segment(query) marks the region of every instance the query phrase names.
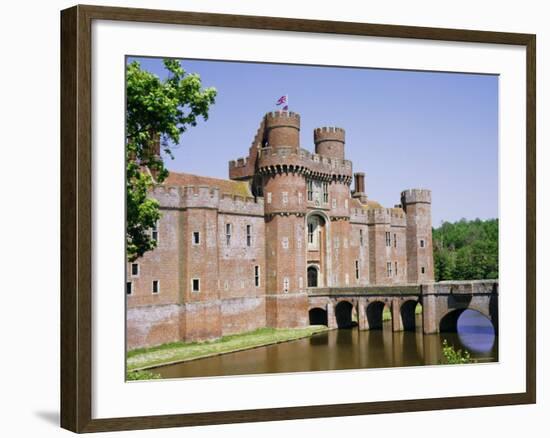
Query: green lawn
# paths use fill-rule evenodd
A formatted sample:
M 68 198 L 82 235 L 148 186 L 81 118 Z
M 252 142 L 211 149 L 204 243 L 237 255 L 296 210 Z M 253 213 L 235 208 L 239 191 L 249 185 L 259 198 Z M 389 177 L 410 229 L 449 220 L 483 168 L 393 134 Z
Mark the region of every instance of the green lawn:
M 165 344 L 156 347 L 135 349 L 127 352 L 127 371 L 131 372 L 171 363 L 180 362 L 242 350 L 307 337 L 313 334 L 327 330 L 327 326 L 310 326 L 305 328 L 293 329 L 283 329 L 263 328 L 247 333 L 225 336 L 217 340 L 191 343 L 177 342 Z

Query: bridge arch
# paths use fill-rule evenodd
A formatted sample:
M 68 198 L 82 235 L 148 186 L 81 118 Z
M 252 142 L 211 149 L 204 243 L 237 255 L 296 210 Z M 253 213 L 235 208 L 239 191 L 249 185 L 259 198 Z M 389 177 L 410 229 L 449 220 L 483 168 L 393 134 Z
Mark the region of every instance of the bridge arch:
M 328 317 L 326 309 L 323 309 L 319 307 L 314 307 L 309 310 L 309 321 L 310 325 L 323 325 L 327 326 L 328 324 Z
M 419 301 L 415 299 L 408 299 L 401 303 L 400 308 L 400 315 L 402 323 L 403 330 L 408 331 L 416 331 L 416 309 Z
M 475 308 L 466 307 L 452 310 L 444 315 L 440 320 L 439 325 L 439 332 L 458 332 L 458 322 L 462 314 L 467 310 L 471 311 L 476 312 L 481 315 L 488 320 L 491 324 L 495 333 L 497 332 L 497 328 L 495 322 L 490 315 L 483 311 Z
M 357 324 L 354 323 L 352 315 L 354 307 L 352 303 L 346 300 L 343 300 L 338 302 L 335 306 L 335 315 L 336 323 L 338 328 L 348 328 L 352 327 Z
M 375 300 L 377 301 L 372 301 L 368 303 L 365 309 L 368 326 L 370 330 L 375 329 L 382 329 L 383 325 L 383 315 L 386 304 L 384 301 Z

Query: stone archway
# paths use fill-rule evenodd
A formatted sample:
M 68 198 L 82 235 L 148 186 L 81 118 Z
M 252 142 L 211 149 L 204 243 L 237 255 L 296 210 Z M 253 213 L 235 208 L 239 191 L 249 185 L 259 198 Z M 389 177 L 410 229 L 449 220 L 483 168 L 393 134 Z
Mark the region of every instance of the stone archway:
M 377 329 L 383 329 L 383 316 L 385 305 L 384 301 L 374 301 L 367 304 L 366 310 L 366 315 L 368 326 L 370 330 Z
M 416 331 L 416 309 L 418 301 L 409 299 L 402 303 L 400 307 L 400 313 L 403 329 L 403 330 L 408 331 Z
M 328 318 L 327 311 L 324 309 L 317 307 L 309 309 L 309 321 L 310 325 L 323 325 L 327 326 L 328 324 Z
M 458 332 L 458 322 L 462 314 L 467 311 L 475 312 L 483 316 L 486 320 L 490 322 L 493 329 L 496 334 L 497 332 L 497 328 L 495 325 L 495 323 L 490 316 L 483 312 L 475 308 L 464 307 L 466 308 L 455 309 L 447 313 L 440 319 L 439 324 L 439 331 L 443 333 L 444 332 Z
M 354 326 L 357 324 L 353 320 L 353 305 L 348 301 L 339 301 L 335 307 L 335 315 L 336 323 L 338 328 L 349 328 Z

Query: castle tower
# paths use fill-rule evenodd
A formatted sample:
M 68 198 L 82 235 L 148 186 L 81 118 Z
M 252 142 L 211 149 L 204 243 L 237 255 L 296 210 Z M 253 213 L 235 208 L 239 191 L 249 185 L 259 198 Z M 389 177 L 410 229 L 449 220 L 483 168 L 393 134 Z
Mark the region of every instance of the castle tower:
M 266 252 L 266 313 L 267 325 L 273 327 L 298 327 L 307 325 L 306 269 L 305 215 L 306 211 L 306 182 L 302 166 L 296 165 L 300 159 L 298 153 L 299 146 L 300 116 L 292 112 L 273 112 L 266 115 L 267 146 L 272 149 L 269 155 L 259 162 L 259 171 L 262 175 L 265 214 Z
M 299 140 L 300 126 L 300 117 L 298 113 L 283 111 L 277 111 L 275 112 L 267 113 L 265 117 L 265 127 L 267 139 L 267 146 L 274 148 L 279 148 L 284 147 L 298 149 L 300 144 Z
M 401 192 L 401 203 L 406 214 L 407 276 L 408 283 L 420 283 L 433 282 L 434 278 L 432 237 L 431 202 L 431 191 L 423 189 L 411 189 Z
M 344 151 L 345 147 L 345 130 L 337 127 L 322 127 L 314 130 L 314 141 L 316 154 L 340 160 L 344 160 L 345 155 Z

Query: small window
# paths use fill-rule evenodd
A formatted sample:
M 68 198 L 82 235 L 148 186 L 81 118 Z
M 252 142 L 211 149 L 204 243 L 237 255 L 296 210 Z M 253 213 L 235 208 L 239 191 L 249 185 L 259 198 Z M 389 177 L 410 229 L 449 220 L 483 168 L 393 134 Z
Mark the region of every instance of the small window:
M 328 204 L 329 200 L 328 187 L 328 182 L 323 182 L 323 202 L 324 204 Z
M 284 293 L 288 293 L 289 289 L 289 278 L 287 277 L 285 277 L 283 281 L 283 289 Z
M 226 245 L 229 246 L 231 241 L 231 224 L 227 223 L 225 228 L 226 234 Z
M 246 225 L 246 243 L 249 248 L 251 245 L 251 232 L 252 226 L 250 225 Z
M 336 199 L 333 198 L 332 201 L 332 207 L 333 209 L 337 207 L 337 204 Z
M 200 243 L 200 232 L 196 231 L 194 232 L 193 233 L 193 240 L 192 238 L 193 245 L 199 245 Z
M 364 242 L 363 231 L 361 228 L 359 231 L 359 236 L 360 246 L 364 246 Z
M 391 262 L 387 262 L 387 276 L 390 277 L 392 276 L 392 264 Z
M 307 200 L 309 201 L 313 201 L 313 182 L 312 180 L 308 180 L 307 183 Z
M 128 295 L 132 295 L 133 291 L 133 283 L 131 282 L 126 282 L 126 294 Z
M 349 285 L 349 275 L 347 272 L 345 275 L 345 282 L 346 286 Z
M 282 202 L 283 204 L 287 204 L 288 202 L 288 192 L 282 192 Z
M 422 239 L 420 241 L 420 247 L 423 248 L 425 247 L 425 241 L 426 240 Z
M 132 263 L 131 268 L 131 275 L 135 277 L 135 276 L 139 276 L 139 264 L 137 263 Z
M 348 201 L 349 200 L 345 199 L 344 204 L 344 208 L 347 209 L 348 207 Z
M 298 194 L 298 204 L 302 204 L 303 200 L 303 195 L 300 191 Z
M 398 274 L 398 264 L 396 260 L 394 264 L 395 273 L 396 277 Z
M 421 267 L 421 273 L 424 274 L 425 274 L 425 267 Z
M 303 277 L 299 277 L 299 288 L 300 290 L 303 289 Z
M 394 240 L 394 247 L 397 248 L 397 234 L 394 233 L 393 238 L 394 238 L 393 242 Z
M 260 266 L 256 265 L 254 268 L 254 275 L 255 287 L 259 287 L 260 285 Z
M 308 242 L 309 244 L 313 244 L 314 240 L 314 224 L 310 222 L 309 224 L 308 222 Z
M 389 247 L 391 246 L 391 233 L 389 232 L 385 232 L 385 238 L 386 246 Z
M 196 278 L 193 278 L 192 281 L 192 291 L 195 292 L 200 292 L 200 279 Z
M 269 192 L 267 194 L 267 203 L 270 204 L 271 204 L 272 200 L 272 194 L 273 193 Z
M 355 278 L 358 280 L 360 278 L 359 265 L 359 261 L 357 260 L 355 260 Z
M 158 223 L 157 221 L 151 230 L 151 240 L 157 243 L 158 245 L 159 236 L 158 227 Z
M 289 241 L 288 237 L 283 237 L 282 240 L 282 246 L 284 249 L 288 249 L 289 247 Z
M 152 285 L 152 293 L 154 294 L 158 294 L 160 290 L 159 287 L 159 281 L 157 280 L 153 280 Z

